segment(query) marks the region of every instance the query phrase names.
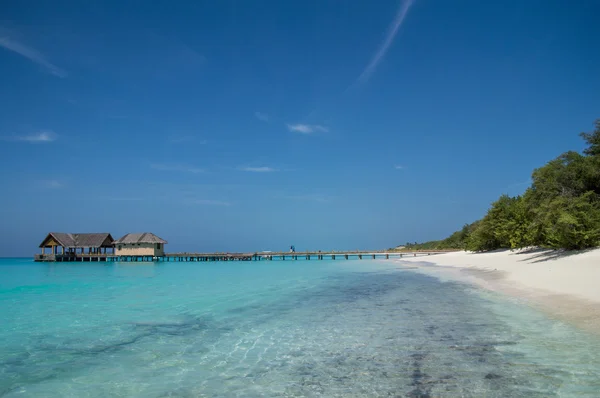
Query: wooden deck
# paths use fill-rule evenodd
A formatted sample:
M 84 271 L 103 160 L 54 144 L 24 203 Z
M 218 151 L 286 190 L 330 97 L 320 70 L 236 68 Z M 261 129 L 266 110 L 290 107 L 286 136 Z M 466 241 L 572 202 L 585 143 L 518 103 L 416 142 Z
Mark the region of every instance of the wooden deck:
M 187 252 L 177 253 L 169 253 L 162 256 L 119 256 L 112 254 L 93 253 L 89 254 L 38 254 L 34 256 L 34 261 L 41 262 L 202 262 L 225 261 L 270 261 L 277 260 L 282 261 L 289 260 L 293 261 L 300 260 L 321 260 L 328 259 L 333 260 L 342 259 L 346 260 L 355 259 L 384 259 L 435 255 L 450 252 L 446 251 L 359 251 L 325 252 L 320 251 L 300 252 L 265 252 L 243 253 L 191 253 Z

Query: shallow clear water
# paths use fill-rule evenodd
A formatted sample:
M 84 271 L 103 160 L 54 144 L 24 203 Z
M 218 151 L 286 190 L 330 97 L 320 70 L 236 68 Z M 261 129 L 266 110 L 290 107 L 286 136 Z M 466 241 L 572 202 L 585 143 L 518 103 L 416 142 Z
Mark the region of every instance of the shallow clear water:
M 408 270 L 400 270 L 395 262 L 361 260 L 130 264 L 65 263 L 41 264 L 15 259 L 0 261 L 0 396 L 87 397 L 311 396 L 502 397 L 598 396 L 600 389 L 600 344 L 599 340 L 496 295 L 454 282 L 446 282 Z

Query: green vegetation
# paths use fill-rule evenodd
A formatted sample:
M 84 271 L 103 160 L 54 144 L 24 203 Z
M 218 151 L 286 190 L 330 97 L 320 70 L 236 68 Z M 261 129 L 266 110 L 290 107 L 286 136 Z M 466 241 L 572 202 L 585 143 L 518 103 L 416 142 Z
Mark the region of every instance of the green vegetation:
M 464 249 L 474 251 L 485 251 L 506 248 L 515 249 L 530 246 L 536 246 L 574 250 L 600 246 L 600 119 L 597 119 L 593 133 L 580 133 L 588 146 L 581 154 L 571 151 L 564 153 L 544 166 L 535 170 L 532 175 L 532 184 L 522 196 L 511 197 L 507 195 L 503 195 L 493 203 L 485 216 L 477 222 L 467 225 L 444 240 L 405 245 L 410 249 L 430 250 L 443 249 Z

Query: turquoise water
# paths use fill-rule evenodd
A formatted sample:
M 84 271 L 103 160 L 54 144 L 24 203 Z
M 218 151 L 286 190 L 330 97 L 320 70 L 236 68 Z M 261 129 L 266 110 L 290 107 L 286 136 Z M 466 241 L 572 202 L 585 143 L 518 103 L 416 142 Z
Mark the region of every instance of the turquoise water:
M 124 264 L 71 263 L 37 264 L 27 260 L 3 259 L 0 264 L 0 397 L 61 397 L 271 397 L 275 396 L 376 397 L 561 397 L 598 396 L 600 389 L 600 343 L 597 339 L 504 298 L 455 282 L 442 282 L 433 277 L 402 269 L 395 262 L 382 260 Z

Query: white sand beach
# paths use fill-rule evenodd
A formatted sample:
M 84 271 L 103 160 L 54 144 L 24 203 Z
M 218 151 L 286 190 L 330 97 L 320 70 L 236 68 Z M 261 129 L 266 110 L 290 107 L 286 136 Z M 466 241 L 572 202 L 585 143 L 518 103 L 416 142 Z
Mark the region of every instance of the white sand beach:
M 551 315 L 573 323 L 589 331 L 600 334 L 600 248 L 581 252 L 569 252 L 538 249 L 515 251 L 498 251 L 487 253 L 456 252 L 424 257 L 408 257 L 402 260 L 413 263 L 427 263 L 437 266 L 451 277 L 474 283 L 482 287 L 507 294 L 519 298 Z

